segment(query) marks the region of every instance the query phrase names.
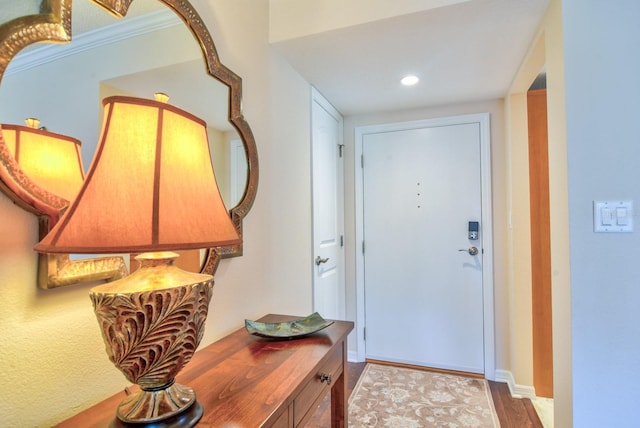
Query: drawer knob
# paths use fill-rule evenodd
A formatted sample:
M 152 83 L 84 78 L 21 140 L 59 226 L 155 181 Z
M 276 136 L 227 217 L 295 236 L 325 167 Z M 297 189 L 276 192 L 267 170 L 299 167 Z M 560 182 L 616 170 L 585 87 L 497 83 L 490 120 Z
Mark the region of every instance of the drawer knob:
M 327 382 L 327 385 L 331 385 L 332 379 L 331 375 L 329 374 L 321 373 L 320 378 L 320 382 L 323 383 Z

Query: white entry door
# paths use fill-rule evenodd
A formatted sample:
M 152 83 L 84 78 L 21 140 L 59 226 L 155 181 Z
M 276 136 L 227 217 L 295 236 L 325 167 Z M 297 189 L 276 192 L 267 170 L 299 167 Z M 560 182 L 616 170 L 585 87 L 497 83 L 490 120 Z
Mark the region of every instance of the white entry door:
M 315 88 L 312 92 L 312 161 L 313 207 L 313 302 L 314 310 L 326 319 L 345 319 L 344 245 L 343 238 L 343 205 L 343 174 L 342 141 L 343 118 Z
M 483 283 L 483 245 L 486 235 L 483 225 L 483 187 L 481 137 L 481 124 L 474 121 L 365 134 L 362 139 L 363 176 L 364 284 L 366 335 L 366 358 L 478 373 L 485 373 L 485 305 Z M 476 237 L 470 235 L 470 229 L 480 230 Z

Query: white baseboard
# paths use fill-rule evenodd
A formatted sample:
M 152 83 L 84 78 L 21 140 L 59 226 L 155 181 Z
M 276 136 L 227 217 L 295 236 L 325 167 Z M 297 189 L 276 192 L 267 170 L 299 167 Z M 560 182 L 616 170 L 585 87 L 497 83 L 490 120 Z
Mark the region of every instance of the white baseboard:
M 495 381 L 507 383 L 510 392 L 513 398 L 527 398 L 532 399 L 536 398 L 535 388 L 531 386 L 521 385 L 516 385 L 513 375 L 510 371 L 502 370 L 495 370 Z

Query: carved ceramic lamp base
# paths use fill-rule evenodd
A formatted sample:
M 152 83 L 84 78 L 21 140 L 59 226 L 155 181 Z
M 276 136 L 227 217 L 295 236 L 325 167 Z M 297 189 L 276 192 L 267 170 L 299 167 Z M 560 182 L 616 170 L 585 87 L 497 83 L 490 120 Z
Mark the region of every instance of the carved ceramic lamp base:
M 165 385 L 157 388 L 144 389 L 135 393 L 130 395 L 121 402 L 117 410 L 117 418 L 123 421 L 137 423 L 143 421 L 156 422 L 160 420 L 166 419 L 181 413 L 196 402 L 195 392 L 191 388 L 171 382 L 169 386 Z
M 142 390 L 127 397 L 117 408 L 117 417 L 121 422 L 140 424 L 169 420 L 182 420 L 179 415 L 184 412 L 197 412 L 190 418 L 196 417 L 192 424 L 179 424 L 184 427 L 194 425 L 202 414 L 202 409 L 196 401 L 195 393 L 191 388 L 174 383 L 175 376 L 191 359 L 201 340 L 212 292 L 213 280 L 212 276 L 183 271 L 174 264 L 178 254 L 165 252 L 161 253 L 144 253 L 135 258 L 140 261 L 140 268 L 130 275 L 120 280 L 92 288 L 90 294 L 101 329 L 109 358 L 130 382 L 138 384 Z

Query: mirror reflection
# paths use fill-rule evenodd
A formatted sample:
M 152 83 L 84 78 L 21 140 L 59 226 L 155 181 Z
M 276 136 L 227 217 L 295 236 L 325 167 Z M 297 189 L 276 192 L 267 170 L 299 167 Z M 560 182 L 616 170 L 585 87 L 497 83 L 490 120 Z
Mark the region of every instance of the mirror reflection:
M 3 77 L 0 87 L 0 124 L 23 124 L 26 117 L 36 117 L 47 131 L 69 136 L 82 142 L 82 162 L 88 170 L 97 142 L 102 118 L 101 99 L 112 95 L 127 95 L 152 99 L 154 92 L 164 92 L 170 96 L 169 102 L 207 121 L 213 165 L 221 194 L 228 209 L 235 206 L 243 198 L 248 176 L 248 165 L 242 140 L 228 120 L 229 88 L 207 74 L 202 51 L 183 21 L 161 2 L 154 0 L 136 0 L 131 6 L 127 17 L 118 20 L 88 2 L 74 3 L 73 22 L 74 34 L 72 43 L 65 45 L 34 45 L 25 49 L 11 61 Z M 47 2 L 29 2 L 30 9 L 37 3 L 41 6 Z M 203 253 L 196 256 L 201 266 Z M 19 10 L 16 15 L 34 12 Z M 90 27 L 95 21 L 100 27 L 96 29 Z M 105 204 L 117 204 L 119 201 L 105 201 Z
M 203 72 L 203 61 L 199 59 L 120 76 L 101 82 L 101 99 L 113 95 L 126 95 L 147 98 L 159 90 L 169 95 L 169 103 L 180 107 L 199 117 L 204 118 L 208 125 L 208 135 L 216 179 L 226 207 L 233 207 L 240 201 L 245 187 L 247 170 L 243 147 L 239 135 L 227 120 L 228 88 Z
M 5 0 L 0 2 L 1 11 L 0 18 L 0 24 L 4 23 L 17 18 L 27 15 L 34 15 L 44 13 L 50 13 L 48 5 L 40 0 L 29 0 L 17 1 Z
M 48 131 L 70 136 L 81 141 L 83 162 L 87 169 L 93 157 L 102 119 L 101 100 L 109 95 L 127 95 L 152 99 L 155 92 L 163 92 L 169 95 L 169 102 L 205 120 L 208 125 L 212 156 L 217 179 L 226 205 L 231 208 L 239 202 L 246 184 L 246 161 L 239 136 L 228 120 L 228 87 L 207 75 L 200 48 L 182 21 L 168 8 L 164 7 L 158 11 L 119 20 L 110 17 L 112 24 L 74 37 L 73 43 L 66 45 L 44 45 L 24 51 L 11 62 L 0 86 L 0 123 L 23 124 L 26 117 L 36 117 Z M 132 37 L 139 27 L 147 28 L 151 25 L 158 27 L 154 31 Z M 138 4 L 160 4 L 156 1 L 137 1 L 131 4 L 130 13 L 134 13 Z M 82 20 L 74 8 L 73 20 Z M 81 47 L 85 43 L 90 44 L 88 49 Z

